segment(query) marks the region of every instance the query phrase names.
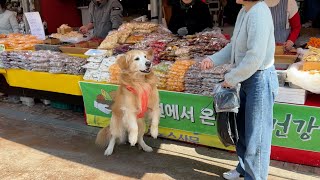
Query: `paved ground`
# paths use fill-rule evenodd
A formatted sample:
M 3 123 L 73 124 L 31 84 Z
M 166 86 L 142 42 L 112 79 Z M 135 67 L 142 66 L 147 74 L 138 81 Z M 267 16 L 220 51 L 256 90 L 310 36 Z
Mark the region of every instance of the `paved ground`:
M 143 152 L 137 148 L 126 145 L 117 146 L 113 155 L 109 157 L 104 157 L 102 149 L 97 148 L 94 144 L 94 136 L 98 129 L 84 125 L 82 114 L 69 111 L 56 110 L 39 104 L 32 108 L 21 105 L 8 104 L 0 102 L 0 179 L 4 180 L 37 179 L 133 179 L 153 179 L 157 180 L 166 179 L 220 179 L 223 172 L 233 168 L 236 164 L 236 158 L 234 154 L 229 152 L 172 141 L 161 139 L 154 140 L 147 137 L 146 142 L 154 148 L 154 152 L 150 153 Z M 319 168 L 298 165 L 294 164 L 272 161 L 270 172 L 269 179 L 295 179 L 300 180 L 319 179 L 320 173 Z

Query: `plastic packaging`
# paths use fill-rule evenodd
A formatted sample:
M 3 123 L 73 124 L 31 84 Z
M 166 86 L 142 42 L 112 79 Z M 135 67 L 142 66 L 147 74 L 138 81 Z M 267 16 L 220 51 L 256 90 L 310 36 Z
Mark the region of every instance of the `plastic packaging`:
M 34 71 L 41 72 L 48 72 L 48 69 L 46 68 L 33 68 L 30 70 Z
M 98 63 L 90 62 L 82 66 L 82 68 L 96 70 L 100 67 L 100 64 Z
M 55 73 L 79 74 L 84 74 L 82 67 L 86 62 L 86 60 L 82 58 L 74 57 L 63 54 L 58 52 L 54 52 L 50 51 L 41 50 L 33 52 L 29 51 L 15 51 L 3 53 L 2 52 L 0 56 L 3 61 L 3 66 L 6 68 L 12 68 L 23 69 L 31 71 L 37 71 Z
M 176 61 L 172 66 L 168 75 L 167 85 L 167 89 L 171 91 L 180 91 L 180 92 L 185 90 L 184 83 L 185 74 L 194 63 L 195 65 L 195 61 L 189 60 L 183 60 L 179 61 Z
M 89 57 L 87 60 L 88 62 L 101 63 L 104 57 L 105 56 L 97 56 L 95 57 Z
M 63 67 L 67 64 L 66 63 L 59 61 L 61 62 L 57 61 L 51 61 L 49 64 L 50 67 Z
M 118 81 L 121 70 L 119 66 L 117 65 L 119 64 L 114 63 L 116 64 L 111 65 L 109 69 L 110 77 L 110 82 L 116 84 L 118 84 Z
M 52 67 L 49 69 L 49 73 L 56 74 L 63 74 L 64 72 L 64 68 L 58 67 Z
M 316 72 L 308 71 L 300 71 L 301 67 L 303 66 L 303 62 L 299 62 L 291 65 L 287 70 L 287 80 L 295 85 L 300 87 L 311 92 L 318 94 L 320 94 L 320 72 L 314 71 Z
M 20 97 L 20 102 L 21 100 L 22 104 L 27 105 L 29 107 L 31 107 L 35 105 L 34 98 L 26 97 Z
M 109 69 L 111 65 L 115 64 L 116 60 L 116 57 L 114 56 L 110 56 L 112 57 L 104 58 L 99 67 L 99 70 L 103 72 L 109 72 Z
M 320 61 L 320 49 L 309 46 L 309 50 L 304 53 L 303 57 L 303 61 L 318 62 Z
M 100 72 L 97 70 L 87 70 L 83 78 L 84 80 L 99 81 Z

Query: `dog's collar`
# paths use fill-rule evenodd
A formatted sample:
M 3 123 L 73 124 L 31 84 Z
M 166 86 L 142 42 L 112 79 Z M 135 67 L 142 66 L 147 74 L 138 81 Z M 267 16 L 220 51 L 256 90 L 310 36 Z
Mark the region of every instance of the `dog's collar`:
M 137 117 L 139 119 L 144 117 L 146 112 L 148 111 L 148 105 L 150 90 L 150 88 L 144 88 L 143 91 L 143 93 L 139 94 L 140 101 L 141 103 L 140 112 L 138 112 Z M 138 95 L 138 92 L 131 86 L 127 85 L 126 88 L 129 91 L 136 95 Z

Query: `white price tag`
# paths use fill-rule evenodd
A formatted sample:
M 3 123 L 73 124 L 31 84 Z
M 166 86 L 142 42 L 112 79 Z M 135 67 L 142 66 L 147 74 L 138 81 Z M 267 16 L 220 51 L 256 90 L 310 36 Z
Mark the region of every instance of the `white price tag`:
M 43 25 L 39 12 L 26 12 L 28 13 L 24 13 L 29 24 L 31 32 L 32 35 L 36 36 L 41 40 L 45 40 L 45 33 Z
M 0 52 L 6 51 L 5 50 L 5 45 L 4 44 L 0 44 Z

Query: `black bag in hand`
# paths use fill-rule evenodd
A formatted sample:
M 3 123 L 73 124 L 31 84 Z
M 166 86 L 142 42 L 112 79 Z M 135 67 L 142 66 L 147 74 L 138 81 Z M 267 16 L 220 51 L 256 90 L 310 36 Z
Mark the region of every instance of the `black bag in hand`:
M 225 147 L 231 146 L 232 145 L 236 145 L 238 141 L 239 137 L 238 138 L 238 133 L 236 119 L 237 114 L 233 112 L 220 112 L 216 114 L 216 121 L 218 137 Z
M 216 116 L 216 120 L 218 136 L 223 145 L 226 147 L 234 145 L 236 145 L 239 139 L 237 125 L 237 114 L 232 112 L 218 112 Z
M 240 106 L 240 96 L 239 98 L 240 85 L 238 85 L 234 88 L 231 89 L 227 88 L 223 88 L 221 84 L 218 84 L 214 89 L 214 102 L 213 109 L 215 110 L 216 116 L 217 133 L 220 140 L 224 145 L 226 147 L 237 144 L 239 138 L 238 135 L 236 118 L 238 110 Z

